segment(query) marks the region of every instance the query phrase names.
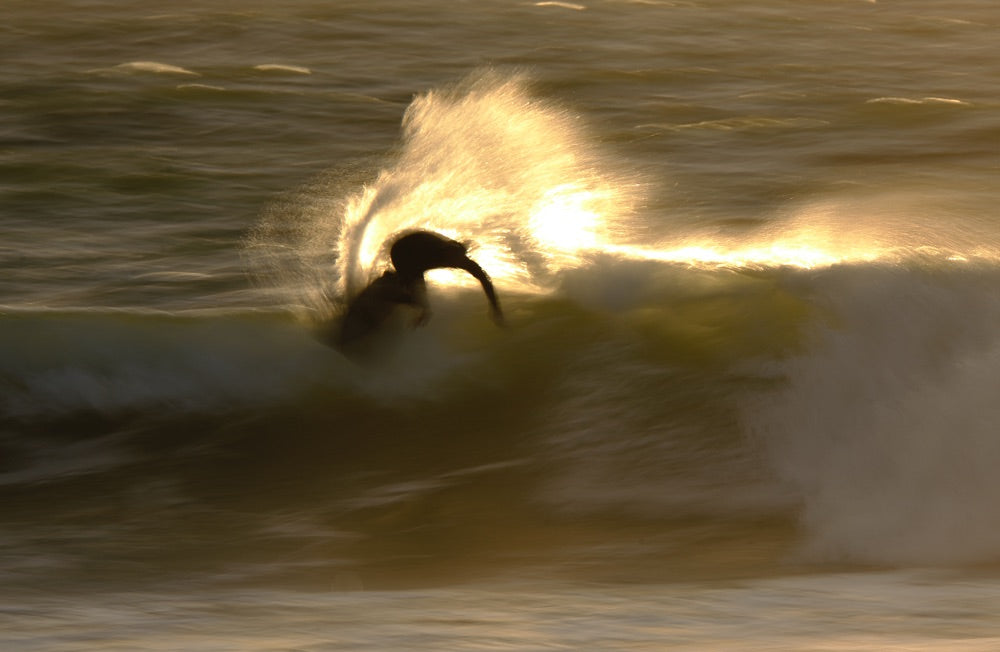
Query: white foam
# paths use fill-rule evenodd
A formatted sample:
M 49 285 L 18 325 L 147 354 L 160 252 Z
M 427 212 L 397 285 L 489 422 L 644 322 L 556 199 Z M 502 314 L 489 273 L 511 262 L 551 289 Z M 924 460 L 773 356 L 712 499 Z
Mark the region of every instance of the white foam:
M 534 3 L 535 6 L 540 7 L 554 7 L 579 11 L 585 10 L 586 6 L 574 3 L 549 0 Z
M 749 411 L 748 420 L 776 471 L 803 503 L 803 520 L 809 536 L 809 552 L 821 558 L 892 564 L 945 564 L 1000 560 L 1000 475 L 995 468 L 1000 456 L 1000 406 L 995 393 L 1000 384 L 1000 339 L 994 327 L 1000 320 L 1000 296 L 995 292 L 997 278 L 955 270 L 948 273 L 864 268 L 831 272 L 814 288 L 830 317 L 812 350 L 781 365 L 788 384 Z
M 285 73 L 303 75 L 311 75 L 312 71 L 308 67 L 290 65 L 276 64 L 263 64 L 254 66 L 254 70 L 262 72 Z
M 968 102 L 956 98 L 934 97 L 913 98 L 901 97 L 880 97 L 871 99 L 865 102 L 869 104 L 888 104 L 911 105 L 938 104 L 944 104 L 968 106 Z
M 144 73 L 170 75 L 201 76 L 199 74 L 185 68 L 169 64 L 152 61 L 135 61 L 121 64 L 114 67 L 113 70 L 134 73 Z
M 179 90 L 206 91 L 213 92 L 225 92 L 228 90 L 223 87 L 213 85 L 201 84 L 181 84 L 176 87 Z

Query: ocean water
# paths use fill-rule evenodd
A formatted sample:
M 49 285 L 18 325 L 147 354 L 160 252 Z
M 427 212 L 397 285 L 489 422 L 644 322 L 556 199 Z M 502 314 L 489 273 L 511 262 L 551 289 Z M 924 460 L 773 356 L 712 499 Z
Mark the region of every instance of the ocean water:
M 330 650 L 995 649 L 1000 643 L 1000 406 L 1000 50 L 1000 10 L 992 0 L 754 0 L 632 0 L 426 2 L 319 0 L 143 3 L 5 0 L 0 23 L 0 562 L 0 648 L 7 650 Z M 509 323 L 496 327 L 474 280 L 439 270 L 428 275 L 433 318 L 423 329 L 387 328 L 371 361 L 353 362 L 322 342 L 348 299 L 387 266 L 386 240 L 410 228 L 428 228 L 465 242 L 495 283 Z

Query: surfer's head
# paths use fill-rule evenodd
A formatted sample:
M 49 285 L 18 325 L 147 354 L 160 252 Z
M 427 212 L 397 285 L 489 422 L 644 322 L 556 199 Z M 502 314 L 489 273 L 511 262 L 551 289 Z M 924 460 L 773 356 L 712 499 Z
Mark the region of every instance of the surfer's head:
M 410 278 L 421 275 L 428 270 L 440 268 L 455 268 L 466 269 L 471 261 L 467 255 L 467 247 L 462 243 L 428 231 L 420 230 L 408 233 L 395 240 L 390 250 L 390 259 L 397 272 L 404 278 Z

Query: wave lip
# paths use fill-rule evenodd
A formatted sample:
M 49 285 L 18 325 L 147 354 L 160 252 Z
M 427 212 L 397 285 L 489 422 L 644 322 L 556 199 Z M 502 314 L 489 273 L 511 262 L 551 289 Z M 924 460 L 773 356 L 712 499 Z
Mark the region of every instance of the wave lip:
M 583 11 L 587 9 L 586 5 L 561 1 L 551 0 L 545 0 L 543 1 L 535 2 L 533 6 L 540 7 L 552 7 L 579 11 Z
M 312 70 L 307 67 L 283 64 L 261 64 L 253 67 L 254 70 L 267 73 L 276 73 L 304 75 L 312 75 Z
M 97 69 L 90 72 L 115 72 L 139 74 L 143 73 L 161 75 L 190 76 L 202 76 L 198 73 L 182 67 L 170 64 L 153 61 L 133 61 L 120 64 L 108 69 Z
M 969 106 L 969 102 L 964 101 L 956 98 L 936 97 L 911 98 L 907 97 L 887 97 L 874 98 L 866 101 L 867 104 L 886 104 L 909 105 L 916 105 L 941 104 L 946 105 Z

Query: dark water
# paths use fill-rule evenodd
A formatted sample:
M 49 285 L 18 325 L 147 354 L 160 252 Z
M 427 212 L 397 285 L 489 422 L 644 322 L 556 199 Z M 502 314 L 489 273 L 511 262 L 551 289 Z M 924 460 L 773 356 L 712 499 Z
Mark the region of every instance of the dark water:
M 447 3 L 339 2 L 142 4 L 5 2 L 0 95 L 0 578 L 10 649 L 396 649 L 728 647 L 736 640 L 763 648 L 882 647 L 991 649 L 1000 535 L 996 388 L 1000 379 L 1000 229 L 996 175 L 1000 154 L 1000 66 L 994 41 L 1000 15 L 991 2 L 717 2 Z M 389 332 L 379 361 L 358 366 L 316 338 L 350 294 L 385 268 L 384 240 L 408 228 L 430 228 L 464 241 L 495 281 L 510 323 L 496 329 L 473 281 L 443 272 L 430 276 L 433 319 L 425 329 Z

